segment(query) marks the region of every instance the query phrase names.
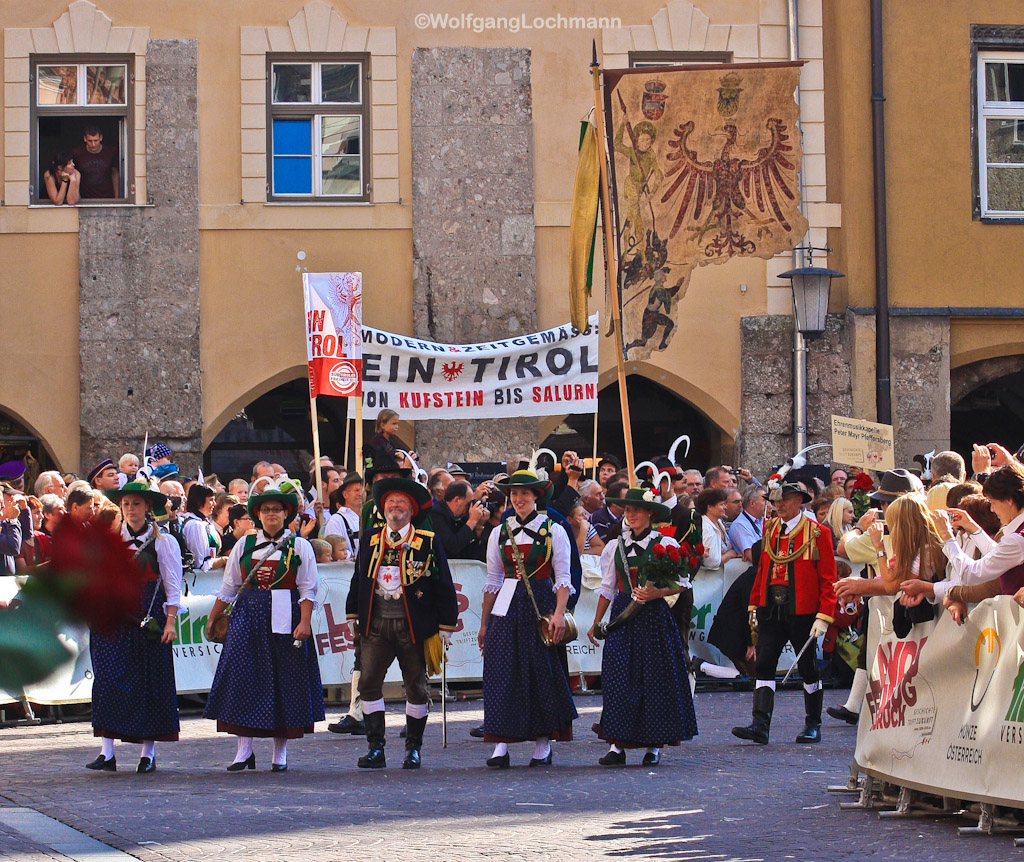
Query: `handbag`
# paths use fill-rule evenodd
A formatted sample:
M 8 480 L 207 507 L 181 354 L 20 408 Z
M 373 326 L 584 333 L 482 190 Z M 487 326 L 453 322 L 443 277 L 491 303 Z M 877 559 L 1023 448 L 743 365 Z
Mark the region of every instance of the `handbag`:
M 564 612 L 565 629 L 562 638 L 556 641 L 551 637 L 549 626 L 553 615 L 542 615 L 537 604 L 530 581 L 525 569 L 525 562 L 513 536 L 510 545 L 514 567 L 520 579 L 524 584 L 538 619 L 538 633 L 544 645 L 550 647 L 564 644 L 574 641 L 578 636 L 578 627 L 572 614 L 568 611 Z

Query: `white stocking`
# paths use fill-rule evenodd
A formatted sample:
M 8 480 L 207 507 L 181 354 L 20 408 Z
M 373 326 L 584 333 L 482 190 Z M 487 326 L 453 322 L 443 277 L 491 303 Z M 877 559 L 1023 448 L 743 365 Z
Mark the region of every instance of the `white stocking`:
M 101 737 L 101 755 L 106 759 L 111 759 L 114 755 L 114 742 L 113 738 Z
M 495 746 L 492 757 L 501 757 L 507 754 L 508 750 L 507 743 L 503 742 L 498 742 Z
M 858 668 L 855 673 L 850 692 L 845 707 L 852 712 L 859 713 L 863 703 L 867 685 L 867 677 L 866 670 Z
M 741 674 L 734 668 L 728 668 L 710 663 L 705 661 L 701 663 L 700 670 L 708 676 L 720 679 L 737 679 Z
M 623 749 L 619 747 L 619 746 L 615 744 L 611 744 L 610 751 L 617 754 L 622 753 Z
M 274 737 L 273 742 L 273 746 L 272 763 L 281 766 L 286 765 L 287 761 L 287 738 Z
M 533 756 L 534 759 L 542 760 L 546 758 L 551 751 L 549 737 L 538 737 L 535 741 L 535 748 Z
M 660 747 L 650 747 L 646 749 L 647 753 L 657 756 L 660 752 Z
M 253 751 L 253 738 L 245 736 L 238 736 L 238 746 L 234 762 L 244 762 L 250 757 Z
M 155 741 L 151 740 L 145 740 L 142 742 L 141 757 L 153 759 L 155 755 Z

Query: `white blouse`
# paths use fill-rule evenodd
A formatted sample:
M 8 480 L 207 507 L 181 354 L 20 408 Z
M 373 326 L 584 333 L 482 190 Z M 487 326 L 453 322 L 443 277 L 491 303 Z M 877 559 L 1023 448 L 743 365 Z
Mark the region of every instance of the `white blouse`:
M 705 552 L 702 567 L 710 570 L 719 569 L 722 565 L 722 555 L 729 547 L 727 536 L 723 537 L 721 530 L 707 515 L 702 515 L 702 535 L 701 540 L 705 548 Z
M 969 585 L 987 582 L 998 578 L 1008 570 L 1024 563 L 1024 537 L 1016 532 L 1024 523 L 1024 511 L 1005 526 L 1002 538 L 994 545 L 984 532 L 973 538 L 977 546 L 983 550 L 988 546 L 987 552 L 979 560 L 973 560 L 957 543 L 955 538 L 947 540 L 943 546 L 943 551 L 950 562 L 950 585 Z
M 570 571 L 570 541 L 565 529 L 552 522 L 550 528 L 553 580 L 551 587 L 554 592 L 565 586 L 570 589 L 570 596 L 574 591 L 571 584 Z M 500 590 L 505 577 L 505 569 L 503 553 L 498 546 L 501 527 L 496 527 L 489 535 L 486 555 L 487 575 L 483 592 L 496 593 Z M 536 533 L 546 520 L 546 514 L 538 512 L 531 520 L 522 525 L 514 514 L 507 519 L 510 537 L 521 525 Z M 506 544 L 513 542 L 511 537 Z
M 315 602 L 318 585 L 318 573 L 314 551 L 310 543 L 304 538 L 295 537 L 294 548 L 300 559 L 300 563 L 296 576 L 296 584 L 299 591 L 299 601 Z M 232 549 L 226 563 L 221 588 L 216 597 L 227 603 L 232 602 L 241 588 L 244 579 L 239 562 L 245 547 L 247 537 L 243 537 Z M 256 547 L 268 541 L 261 529 L 256 532 Z M 261 561 L 266 553 L 268 548 L 262 548 L 253 554 L 253 560 Z M 280 560 L 281 552 L 278 548 L 266 558 L 269 562 Z M 282 538 L 291 534 L 287 530 Z
M 182 563 L 180 549 L 177 542 L 173 537 L 150 524 L 149 529 L 138 537 L 133 537 L 129 531 L 127 525 L 123 524 L 121 530 L 121 536 L 132 552 L 142 546 L 132 544 L 134 539 L 142 540 L 143 546 L 149 539 L 154 529 L 158 531 L 154 544 L 161 581 L 165 592 L 166 600 L 163 606 L 165 613 L 169 607 L 179 608 L 181 599 Z
M 619 544 L 624 542 L 626 552 L 635 547 L 646 549 L 653 542 L 657 542 L 660 538 L 660 543 L 667 547 L 678 547 L 679 543 L 671 537 L 664 536 L 652 529 L 644 538 L 634 542 L 628 528 L 624 526 L 622 535 L 608 543 L 605 547 L 600 558 L 601 583 L 594 593 L 609 600 L 613 600 L 618 592 L 618 574 L 616 570 L 615 561 L 618 550 Z M 689 587 L 689 579 L 684 577 L 677 582 L 680 587 Z
M 202 571 L 210 571 L 216 549 L 210 545 L 210 537 L 209 530 L 214 529 L 212 525 L 208 520 L 194 514 L 188 514 L 183 518 L 182 536 L 193 557 L 195 570 Z
M 325 538 L 331 535 L 339 535 L 345 538 L 350 544 L 350 559 L 355 559 L 358 553 L 359 541 L 358 535 L 359 531 L 359 514 L 346 507 L 340 507 L 336 513 L 330 516 L 324 528 L 323 534 Z M 352 538 L 348 537 L 351 530 Z M 346 523 L 348 527 L 346 531 Z

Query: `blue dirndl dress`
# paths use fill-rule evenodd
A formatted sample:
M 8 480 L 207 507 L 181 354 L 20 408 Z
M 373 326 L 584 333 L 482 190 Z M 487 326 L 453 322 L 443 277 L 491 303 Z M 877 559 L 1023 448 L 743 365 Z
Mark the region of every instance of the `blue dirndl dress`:
M 239 591 L 231 614 L 228 633 L 219 661 L 204 714 L 205 718 L 217 720 L 217 730 L 241 736 L 297 738 L 314 731 L 314 722 L 324 720 L 323 696 L 318 661 L 312 638 L 306 640 L 296 649 L 291 634 L 276 634 L 271 632 L 271 590 L 245 587 Z M 299 589 L 291 588 L 292 628 L 300 622 Z
M 553 647 L 545 647 L 538 632 L 537 615 L 526 591 L 526 586 L 520 580 L 505 617 L 491 615 L 488 621 L 483 653 L 484 739 L 491 742 L 518 742 L 543 737 L 563 741 L 572 740 L 572 723 L 578 716 L 565 672 Z M 531 580 L 534 596 L 542 615 L 552 614 L 558 600 L 552 588 L 551 566 L 547 561 Z M 507 573 L 513 570 L 507 551 L 502 551 Z
M 96 736 L 137 743 L 148 740 L 175 741 L 180 737 L 172 645 L 149 639 L 137 621 L 121 624 L 111 633 L 90 632 L 90 652 L 94 677 L 92 689 L 92 725 Z M 166 622 L 164 589 L 158 574 L 155 579 L 143 580 L 139 612 L 140 621 L 149 613 L 158 623 L 161 633 Z M 145 577 L 154 573 L 152 569 L 144 569 Z

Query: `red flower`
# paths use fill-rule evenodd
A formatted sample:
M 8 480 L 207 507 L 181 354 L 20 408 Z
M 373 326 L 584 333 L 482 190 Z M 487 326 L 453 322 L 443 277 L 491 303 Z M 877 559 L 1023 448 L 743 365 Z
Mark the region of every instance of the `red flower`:
M 668 556 L 670 560 L 674 563 L 679 563 L 681 557 L 681 553 L 680 548 L 673 546 L 668 548 Z
M 95 629 L 109 632 L 119 624 L 135 618 L 140 614 L 141 582 L 138 569 L 129 551 L 117 533 L 105 528 L 85 527 L 66 517 L 54 533 L 51 549 L 51 565 L 42 577 L 50 581 L 59 593 L 67 597 L 70 614 Z
M 661 558 L 665 556 L 666 550 L 664 546 L 660 544 L 655 544 L 652 550 L 653 555 L 658 558 Z
M 681 552 L 686 555 L 690 554 L 692 549 L 689 543 L 684 541 L 680 546 Z
M 691 570 L 695 571 L 699 566 L 699 558 L 695 555 L 691 555 L 689 558 L 689 565 Z
M 857 490 L 870 491 L 874 488 L 874 484 L 869 474 L 865 472 L 859 472 L 855 478 L 854 488 Z
M 706 550 L 704 544 L 700 542 L 694 546 L 694 550 L 698 555 L 702 556 L 706 554 Z

